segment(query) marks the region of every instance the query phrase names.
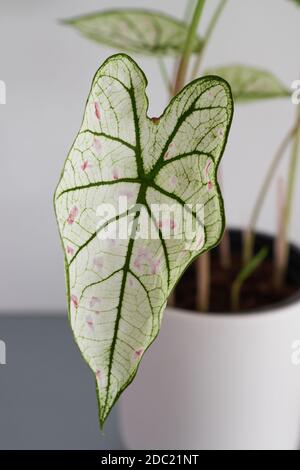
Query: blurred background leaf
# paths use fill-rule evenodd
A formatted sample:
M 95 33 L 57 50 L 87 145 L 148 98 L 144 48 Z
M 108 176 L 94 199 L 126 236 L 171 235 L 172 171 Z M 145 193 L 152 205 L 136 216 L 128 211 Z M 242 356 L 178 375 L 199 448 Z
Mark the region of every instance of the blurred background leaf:
M 234 98 L 237 101 L 243 102 L 255 100 L 288 97 L 291 93 L 289 89 L 283 84 L 270 72 L 252 67 L 243 65 L 234 65 L 230 66 L 223 66 L 206 70 L 205 75 L 216 75 L 222 77 L 230 84 Z
M 71 19 L 64 20 L 63 24 L 71 25 L 81 32 L 85 36 L 99 43 L 108 45 L 116 49 L 133 53 L 140 53 L 148 55 L 179 55 L 182 51 L 186 38 L 188 29 L 188 25 L 184 22 L 165 14 L 143 10 L 117 10 L 107 11 L 86 15 Z M 193 46 L 193 52 L 200 52 L 202 45 L 202 41 L 197 37 Z

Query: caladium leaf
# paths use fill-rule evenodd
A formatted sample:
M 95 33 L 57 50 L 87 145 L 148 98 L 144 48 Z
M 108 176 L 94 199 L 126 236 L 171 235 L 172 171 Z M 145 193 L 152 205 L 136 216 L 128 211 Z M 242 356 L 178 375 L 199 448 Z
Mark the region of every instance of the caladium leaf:
M 207 70 L 206 74 L 215 74 L 224 78 L 231 86 L 233 97 L 236 102 L 240 101 L 240 102 L 286 97 L 290 96 L 290 91 L 270 72 L 252 67 L 243 65 L 233 65 L 231 66 L 224 66 Z
M 147 84 L 144 74 L 131 58 L 122 53 L 109 58 L 96 73 L 88 99 L 82 125 L 67 159 L 55 195 L 55 208 L 65 256 L 69 315 L 75 338 L 84 357 L 96 376 L 100 420 L 103 424 L 111 408 L 121 393 L 133 379 L 142 356 L 159 332 L 162 316 L 169 294 L 183 272 L 196 256 L 219 243 L 224 227 L 223 206 L 216 175 L 219 162 L 225 146 L 232 118 L 233 106 L 230 89 L 225 81 L 217 77 L 208 77 L 195 80 L 173 99 L 161 117 L 151 119 L 147 116 L 148 100 L 145 91 Z M 115 236 L 115 226 L 128 221 L 129 228 L 125 237 Z M 184 225 L 181 216 L 181 209 L 192 219 L 193 225 Z M 151 230 L 150 236 L 138 236 L 141 229 L 148 225 Z M 158 217 L 157 207 L 162 209 Z
M 181 54 L 188 32 L 188 25 L 181 21 L 168 15 L 160 13 L 142 10 L 130 10 L 118 10 L 106 11 L 78 17 L 64 21 L 64 23 L 73 26 L 88 38 L 100 43 L 108 45 L 122 51 L 152 55 L 176 55 Z M 202 41 L 196 37 L 193 48 L 193 52 L 200 52 L 202 45 Z

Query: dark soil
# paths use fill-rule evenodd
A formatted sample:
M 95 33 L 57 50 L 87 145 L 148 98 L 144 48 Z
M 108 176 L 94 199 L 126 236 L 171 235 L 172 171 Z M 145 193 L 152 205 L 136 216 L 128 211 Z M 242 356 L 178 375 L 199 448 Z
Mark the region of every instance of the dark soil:
M 274 276 L 273 262 L 271 257 L 264 262 L 244 285 L 241 292 L 240 307 L 241 312 L 247 312 L 260 309 L 265 309 L 286 301 L 300 291 L 300 255 L 298 252 L 298 265 L 295 273 L 295 269 L 288 275 L 286 284 L 278 290 L 274 288 L 273 280 Z M 219 250 L 216 249 L 211 252 L 211 282 L 210 311 L 216 313 L 231 312 L 231 290 L 232 284 L 241 268 L 241 260 L 239 243 L 233 245 L 232 263 L 229 269 L 222 269 L 219 260 Z M 176 307 L 196 311 L 195 299 L 196 295 L 195 264 L 193 263 L 184 274 L 176 288 Z

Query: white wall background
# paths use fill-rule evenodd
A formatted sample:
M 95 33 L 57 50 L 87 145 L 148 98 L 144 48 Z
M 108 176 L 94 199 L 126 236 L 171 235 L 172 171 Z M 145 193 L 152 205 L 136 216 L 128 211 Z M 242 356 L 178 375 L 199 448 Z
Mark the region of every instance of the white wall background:
M 63 262 L 52 206 L 52 197 L 64 160 L 80 124 L 86 97 L 95 71 L 111 51 L 87 40 L 70 29 L 58 24 L 57 19 L 107 8 L 130 6 L 149 7 L 149 1 L 143 0 L 0 0 L 0 80 L 5 80 L 7 87 L 7 104 L 0 106 L 0 312 L 18 311 L 23 312 L 61 311 L 65 309 Z M 206 65 L 242 62 L 270 69 L 288 85 L 299 76 L 300 11 L 288 0 L 229 0 L 229 4 L 207 52 Z M 268 163 L 284 134 L 292 122 L 295 110 L 290 100 L 248 105 L 237 108 L 229 145 L 224 158 L 225 197 L 228 224 L 244 225 L 248 219 L 250 208 Z M 153 59 L 137 58 L 149 78 L 150 114 L 158 115 L 166 98 L 157 66 Z M 260 222 L 261 229 L 273 230 L 276 219 L 275 210 L 276 200 L 273 187 Z M 151 7 L 182 16 L 186 2 L 180 0 L 152 0 Z M 295 208 L 292 238 L 299 241 L 300 235 L 299 205 Z M 203 22 L 204 27 L 217 1 L 207 0 L 207 9 Z M 296 200 L 299 201 L 300 183 Z

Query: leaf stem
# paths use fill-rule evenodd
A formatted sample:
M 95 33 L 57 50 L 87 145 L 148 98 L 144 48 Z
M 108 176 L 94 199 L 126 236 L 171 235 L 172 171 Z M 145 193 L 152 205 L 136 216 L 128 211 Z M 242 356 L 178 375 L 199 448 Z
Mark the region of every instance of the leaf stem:
M 231 247 L 230 236 L 229 231 L 227 227 L 225 227 L 224 233 L 221 241 L 219 245 L 219 253 L 220 265 L 222 269 L 227 270 L 230 268 L 232 260 Z M 219 168 L 218 176 L 220 188 L 222 193 L 223 187 L 223 179 L 222 168 Z
M 191 21 L 192 13 L 193 12 L 196 0 L 188 0 L 187 3 L 185 10 L 184 16 L 184 20 L 187 22 L 189 22 Z
M 182 56 L 179 65 L 176 79 L 175 81 L 174 92 L 175 96 L 184 87 L 190 58 L 191 56 L 195 39 L 199 22 L 205 5 L 205 0 L 198 0 L 196 5 L 189 29 L 184 47 Z
M 285 205 L 285 189 L 282 177 L 278 182 L 278 186 L 277 195 L 278 199 L 277 206 L 278 220 L 278 224 L 277 235 L 274 241 L 274 268 L 273 283 L 276 290 L 279 289 L 282 284 L 282 269 L 284 265 L 286 256 L 286 249 L 287 247 L 285 235 L 284 217 Z
M 175 295 L 176 289 L 174 289 L 169 296 L 168 299 L 167 305 L 170 307 L 175 307 L 176 301 Z
M 158 56 L 157 61 L 160 71 L 162 78 L 168 92 L 169 93 L 173 92 L 172 91 L 172 86 L 170 82 L 167 68 L 162 56 Z
M 198 281 L 200 291 L 197 292 L 197 308 L 201 311 L 209 311 L 210 303 L 210 277 L 211 279 L 210 270 L 210 254 L 207 253 L 204 260 L 202 255 L 196 262 L 197 270 L 197 277 L 200 276 L 204 278 Z M 219 19 L 223 10 L 226 6 L 227 0 L 221 0 L 214 13 L 208 26 L 201 50 L 196 59 L 191 76 L 191 81 L 197 77 L 205 51 Z M 230 266 L 231 260 L 231 255 L 229 234 L 226 229 L 220 244 L 220 259 L 221 265 L 225 270 Z
M 293 146 L 292 151 L 289 173 L 287 193 L 287 197 L 285 207 L 285 215 L 284 219 L 286 230 L 286 234 L 288 233 L 291 216 L 293 205 L 293 201 L 295 190 L 297 173 L 297 169 L 299 157 L 300 141 L 300 104 L 297 113 L 297 121 L 296 119 L 297 124 L 296 128 L 297 128 Z
M 222 268 L 223 269 L 227 270 L 230 268 L 232 259 L 231 252 L 231 247 L 229 230 L 225 228 L 224 234 L 219 246 L 220 260 L 220 264 Z
M 295 125 L 292 127 L 284 138 L 280 146 L 273 159 L 265 177 L 262 185 L 257 199 L 252 212 L 249 224 L 244 234 L 243 252 L 243 256 L 244 264 L 247 264 L 253 256 L 254 238 L 254 234 L 257 222 L 260 214 L 267 194 L 270 186 L 273 180 L 274 175 L 291 141 L 295 136 L 297 132 L 300 125 L 300 116 L 297 117 Z
M 195 262 L 196 274 L 196 309 L 201 312 L 208 313 L 210 306 L 210 282 L 211 260 L 210 253 L 206 252 L 201 255 Z
M 192 72 L 191 76 L 191 80 L 197 78 L 202 60 L 206 49 L 213 33 L 220 17 L 226 5 L 228 0 L 221 0 L 216 9 L 212 17 L 207 29 L 204 39 L 203 45 L 201 50 L 196 59 Z
M 249 263 L 240 271 L 232 285 L 231 294 L 231 303 L 232 311 L 237 312 L 240 308 L 240 298 L 241 290 L 244 284 L 247 280 L 256 270 L 262 263 L 268 255 L 268 248 L 264 247 L 257 253 L 255 257 L 251 259 Z
M 286 273 L 289 259 L 289 250 L 288 241 L 290 229 L 292 210 L 293 212 L 293 205 L 295 193 L 297 177 L 297 169 L 299 160 L 300 148 L 300 126 L 298 122 L 298 127 L 293 144 L 289 169 L 286 200 L 285 201 L 283 215 L 283 224 L 284 250 L 283 257 L 281 265 L 277 267 L 278 271 L 277 276 L 277 287 L 283 284 Z M 300 104 L 297 112 L 297 121 L 300 120 Z
M 174 88 L 174 95 L 176 95 L 183 87 L 185 83 L 188 69 L 189 61 L 191 56 L 193 43 L 196 35 L 197 29 L 205 4 L 205 0 L 198 0 L 194 11 L 182 57 L 178 67 L 178 70 Z M 196 277 L 196 310 L 206 312 L 209 310 L 210 298 L 210 257 L 209 253 L 204 253 L 195 261 Z

